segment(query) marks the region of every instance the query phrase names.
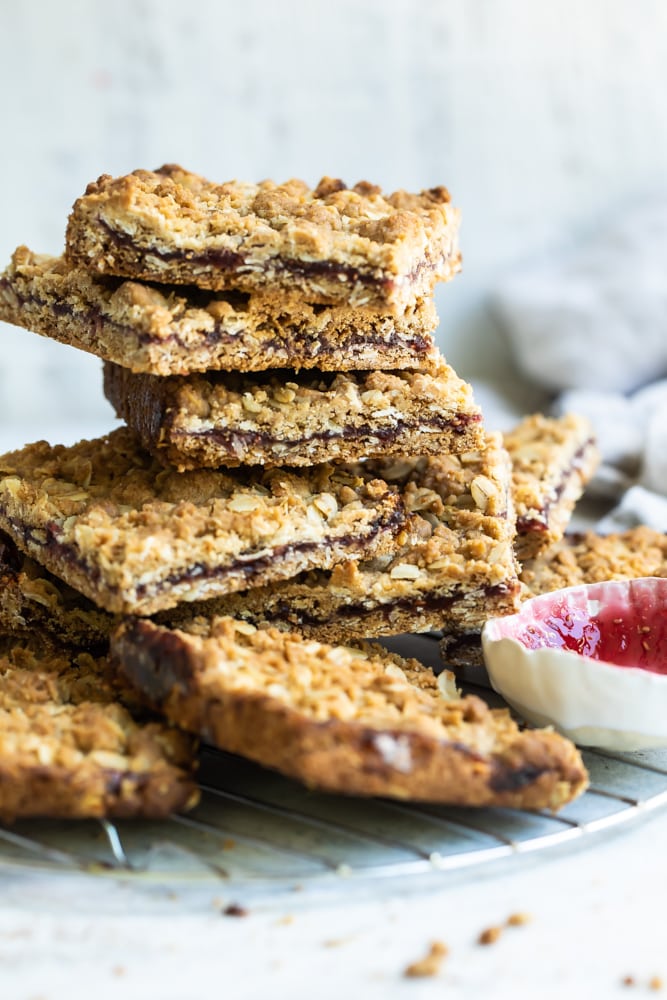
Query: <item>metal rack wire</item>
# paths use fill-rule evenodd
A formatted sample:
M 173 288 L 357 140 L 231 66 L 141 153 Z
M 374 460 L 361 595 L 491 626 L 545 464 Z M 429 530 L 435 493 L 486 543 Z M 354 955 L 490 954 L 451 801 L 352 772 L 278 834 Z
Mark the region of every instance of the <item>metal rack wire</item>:
M 622 755 L 590 750 L 583 754 L 592 780 L 587 793 L 557 813 L 525 813 L 504 809 L 468 810 L 382 800 L 362 800 L 314 793 L 291 781 L 228 754 L 204 748 L 201 757 L 202 802 L 192 813 L 162 822 L 23 822 L 0 830 L 0 865 L 32 869 L 82 872 L 153 884 L 202 885 L 222 880 L 227 887 L 265 895 L 283 890 L 340 884 L 340 880 L 366 885 L 376 880 L 425 877 L 444 872 L 448 878 L 465 877 L 503 862 L 512 864 L 534 852 L 568 848 L 635 821 L 667 804 L 667 751 Z

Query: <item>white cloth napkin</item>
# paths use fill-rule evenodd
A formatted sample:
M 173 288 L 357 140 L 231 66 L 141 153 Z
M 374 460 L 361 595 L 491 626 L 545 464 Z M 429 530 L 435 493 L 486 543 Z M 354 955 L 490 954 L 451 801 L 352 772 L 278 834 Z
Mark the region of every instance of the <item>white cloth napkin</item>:
M 492 299 L 491 307 L 504 330 L 519 370 L 537 385 L 560 393 L 551 411 L 557 414 L 570 411 L 590 417 L 602 454 L 602 466 L 589 488 L 589 494 L 619 503 L 599 525 L 601 531 L 622 530 L 640 522 L 667 532 L 667 284 L 663 268 L 667 255 L 667 194 L 637 207 L 620 205 L 612 222 L 578 247 L 562 253 L 558 258 L 522 269 L 508 280 Z
M 646 524 L 659 530 L 667 531 L 667 378 L 627 396 L 618 393 L 578 390 L 562 393 L 553 406 L 553 413 L 576 412 L 588 417 L 593 424 L 602 456 L 602 467 L 589 487 L 590 494 L 619 500 L 619 504 L 599 525 L 600 532 L 623 530 L 638 524 Z
M 583 388 L 598 392 L 627 392 L 667 374 L 667 282 L 664 275 L 667 256 L 667 195 L 637 207 L 620 204 L 611 224 L 603 227 L 586 243 L 547 262 L 522 268 L 515 276 L 510 276 L 492 299 L 491 308 L 506 333 L 519 369 L 536 383 L 554 391 Z
M 656 493 L 636 484 L 622 495 L 620 502 L 608 515 L 598 522 L 596 529 L 600 534 L 607 534 L 613 532 L 621 532 L 638 525 L 647 525 L 659 531 L 667 532 L 667 497 Z

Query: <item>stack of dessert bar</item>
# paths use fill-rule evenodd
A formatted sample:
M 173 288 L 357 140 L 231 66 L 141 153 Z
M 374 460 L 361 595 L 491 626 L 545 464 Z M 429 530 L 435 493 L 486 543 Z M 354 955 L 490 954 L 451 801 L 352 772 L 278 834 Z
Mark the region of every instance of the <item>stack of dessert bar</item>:
M 130 712 L 157 711 L 179 727 L 322 788 L 460 803 L 556 807 L 585 787 L 585 771 L 575 748 L 553 733 L 521 733 L 504 711 L 492 710 L 419 665 L 360 644 L 367 637 L 445 627 L 457 633 L 475 630 L 488 616 L 514 611 L 519 597 L 511 464 L 499 434 L 486 434 L 469 386 L 450 369 L 433 344 L 433 285 L 459 271 L 458 216 L 445 189 L 386 195 L 373 185 L 324 180 L 313 191 L 301 182 L 215 185 L 176 166 L 115 179 L 103 176 L 73 205 L 64 257 L 55 260 L 20 247 L 0 281 L 0 318 L 102 357 L 105 391 L 127 426 L 70 447 L 38 442 L 0 458 L 0 527 L 7 533 L 0 629 L 22 635 L 41 619 L 45 651 L 35 653 L 24 635 L 12 649 L 48 689 L 50 709 L 80 705 L 60 676 L 85 671 L 111 678 L 105 704 L 128 696 Z M 161 802 L 147 794 L 137 812 L 159 813 L 184 804 L 163 775 Z M 132 812 L 130 791 L 118 804 L 94 796 L 94 809 Z M 25 814 L 27 806 L 0 798 L 0 817 Z M 182 752 L 178 781 L 193 797 Z M 167 760 L 168 728 L 159 727 Z M 119 786 L 118 766 L 109 781 Z

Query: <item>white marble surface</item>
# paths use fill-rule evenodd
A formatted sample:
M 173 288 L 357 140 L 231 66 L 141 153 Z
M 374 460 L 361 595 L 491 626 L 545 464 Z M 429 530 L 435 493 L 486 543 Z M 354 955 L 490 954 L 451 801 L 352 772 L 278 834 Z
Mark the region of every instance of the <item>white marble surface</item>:
M 493 1000 L 613 998 L 630 995 L 622 979 L 631 975 L 637 985 L 631 996 L 655 995 L 648 984 L 657 975 L 667 984 L 663 910 L 667 881 L 663 844 L 667 833 L 667 814 L 663 813 L 621 834 L 557 856 L 519 859 L 500 873 L 448 885 L 446 878 L 402 895 L 377 885 L 362 896 L 341 890 L 333 899 L 311 900 L 306 890 L 271 904 L 250 904 L 246 917 L 227 917 L 220 912 L 231 902 L 248 902 L 212 888 L 198 893 L 155 893 L 149 898 L 129 888 L 77 879 L 0 875 L 0 960 L 3 995 L 16 1000 L 82 1000 L 94 993 L 96 1000 L 155 998 L 170 1000 L 219 995 L 249 1000 L 315 997 L 319 1000 L 452 997 L 461 1000 L 483 997 Z M 405 966 L 422 957 L 435 939 L 444 941 L 450 950 L 437 978 L 405 979 Z M 531 917 L 525 926 L 505 929 L 495 945 L 480 946 L 479 933 L 518 912 Z

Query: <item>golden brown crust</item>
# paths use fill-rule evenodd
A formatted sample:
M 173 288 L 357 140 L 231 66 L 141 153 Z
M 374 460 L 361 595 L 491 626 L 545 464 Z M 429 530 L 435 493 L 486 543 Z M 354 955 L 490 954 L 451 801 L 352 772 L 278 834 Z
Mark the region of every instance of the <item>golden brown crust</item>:
M 449 279 L 459 268 L 458 234 L 459 216 L 444 187 L 413 194 L 401 190 L 384 196 L 379 188 L 363 182 L 350 189 L 341 181 L 324 178 L 314 190 L 302 181 L 215 184 L 172 164 L 154 172 L 139 170 L 121 178 L 100 177 L 74 205 L 67 229 L 67 257 L 74 263 L 100 273 L 216 289 L 297 291 L 310 301 L 378 305 L 402 311 L 407 303 L 430 294 L 436 281 Z
M 0 652 L 0 819 L 4 822 L 30 816 L 69 818 L 140 816 L 162 818 L 174 811 L 192 807 L 199 797 L 193 778 L 195 764 L 193 740 L 176 730 L 158 722 L 137 723 L 123 706 L 119 705 L 106 661 L 84 654 L 76 655 L 46 647 L 36 652 L 37 644 L 29 641 Z
M 211 370 L 260 371 L 270 368 L 317 368 L 329 371 L 411 368 L 436 356 L 432 333 L 438 323 L 432 298 L 422 298 L 395 312 L 347 304 L 313 305 L 294 292 L 269 293 L 207 292 L 192 288 L 149 285 L 134 281 L 99 277 L 60 258 L 34 254 L 26 247 L 18 247 L 0 280 L 0 319 L 86 351 L 134 371 L 166 376 Z
M 354 553 L 385 551 L 404 526 L 405 516 L 399 496 L 380 481 L 367 482 L 353 472 L 334 466 L 319 466 L 297 476 L 287 470 L 226 472 L 201 470 L 181 474 L 166 469 L 141 450 L 130 430 L 121 427 L 106 437 L 66 447 L 40 442 L 0 457 L 0 525 L 21 549 L 107 611 L 150 614 L 184 600 L 196 600 L 240 589 L 250 583 L 288 577 L 316 565 L 330 566 Z
M 504 436 L 504 443 L 510 455 L 513 469 L 513 492 L 517 521 L 516 551 L 518 559 L 522 562 L 545 551 L 562 537 L 576 503 L 597 468 L 600 456 L 594 441 L 593 430 L 588 420 L 575 414 L 566 414 L 559 418 L 549 418 L 539 413 L 526 418 Z
M 266 466 L 307 466 L 330 461 L 353 461 L 360 458 L 404 454 L 440 454 L 470 451 L 483 445 L 482 414 L 473 401 L 472 389 L 440 358 L 428 369 L 417 371 L 324 374 L 320 372 L 271 371 L 258 376 L 217 373 L 168 378 L 134 374 L 119 366 L 105 364 L 104 391 L 118 414 L 138 434 L 144 447 L 165 463 L 180 470 L 259 464 Z
M 139 619 L 123 624 L 112 640 L 113 653 L 125 672 L 174 721 L 221 748 L 241 754 L 317 788 L 357 795 L 376 795 L 463 805 L 499 805 L 530 809 L 559 807 L 586 788 L 586 772 L 576 747 L 553 732 L 519 731 L 507 710 L 490 709 L 477 696 L 457 697 L 446 676 L 440 683 L 430 670 L 370 646 L 358 650 L 328 646 L 270 629 L 256 631 L 246 623 L 226 618 L 193 621 L 188 632 L 169 630 Z

